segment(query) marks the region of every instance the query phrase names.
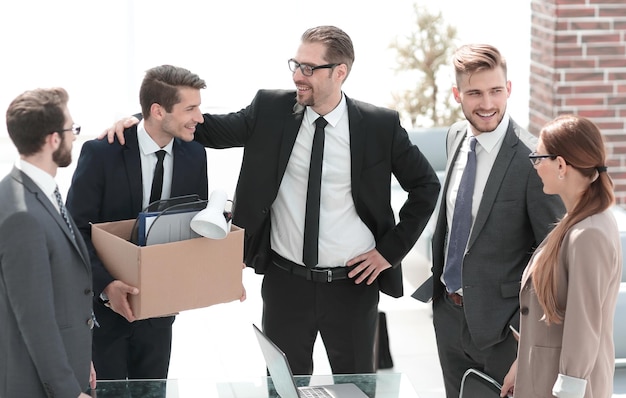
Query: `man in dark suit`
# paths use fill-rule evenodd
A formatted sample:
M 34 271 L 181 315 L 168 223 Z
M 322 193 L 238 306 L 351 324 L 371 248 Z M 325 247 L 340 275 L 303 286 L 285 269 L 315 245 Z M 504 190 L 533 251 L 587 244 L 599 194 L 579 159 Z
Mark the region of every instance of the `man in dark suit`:
M 204 114 L 204 123 L 197 126 L 196 141 L 213 148 L 244 146 L 244 156 L 233 205 L 233 222 L 246 229 L 245 264 L 264 276 L 262 288 L 264 332 L 286 353 L 294 374 L 311 374 L 313 370 L 312 355 L 317 333 L 321 334 L 333 373 L 371 373 L 375 371 L 374 350 L 378 312 L 379 290 L 396 298 L 403 295 L 401 261 L 412 247 L 423 230 L 434 208 L 439 190 L 438 177 L 418 148 L 412 145 L 395 112 L 350 99 L 342 91 L 342 85 L 350 71 L 355 57 L 351 40 L 345 32 L 333 26 L 320 26 L 306 31 L 295 57 L 288 61 L 297 91 L 260 90 L 249 106 L 238 112 L 225 115 Z M 392 174 L 409 195 L 399 214 L 400 221 L 396 224 L 390 202 L 390 188 Z M 321 188 L 308 188 L 311 157 L 323 158 L 321 169 Z M 319 238 L 311 239 L 314 256 L 309 262 L 305 242 L 319 227 Z M 315 137 L 324 136 L 323 154 L 312 155 Z M 315 189 L 321 192 L 319 204 L 308 206 L 307 199 Z M 310 223 L 305 220 L 318 209 L 320 220 Z M 324 126 L 317 126 L 319 116 L 324 116 Z
M 486 372 L 500 383 L 516 357 L 517 343 L 508 325 L 517 329 L 519 324 L 519 294 L 521 275 L 533 251 L 564 213 L 564 207 L 558 196 L 544 194 L 542 184 L 528 159 L 536 144 L 536 138 L 516 124 L 506 111 L 507 100 L 511 91 L 511 82 L 507 80 L 506 62 L 497 49 L 489 45 L 467 45 L 459 48 L 455 54 L 456 85 L 453 89 L 454 98 L 460 104 L 467 120 L 453 125 L 447 133 L 448 162 L 440 209 L 433 238 L 433 279 L 426 282 L 432 284 L 433 319 L 447 397 L 458 397 L 462 377 L 467 369 L 474 368 Z M 465 240 L 457 238 L 455 207 L 465 206 L 458 201 L 464 190 L 462 177 L 470 162 L 468 156 L 471 151 L 475 154 L 474 186 L 462 198 L 469 199 L 468 228 Z M 453 270 L 455 253 L 459 259 L 459 269 Z M 476 141 L 474 150 L 470 149 L 470 141 Z
M 87 249 L 63 203 L 54 178 L 58 167 L 67 167 L 71 162 L 72 144 L 81 128 L 75 125 L 67 107 L 68 93 L 62 88 L 29 90 L 14 99 L 7 110 L 7 130 L 21 157 L 12 170 L 0 183 L 0 305 L 0 397 L 89 397 L 84 392 L 89 387 L 95 388 L 95 375 L 90 367 L 91 355 L 91 330 L 95 323 L 92 310 L 92 276 Z
M 206 150 L 193 140 L 196 124 L 202 122 L 200 89 L 206 88 L 204 80 L 185 69 L 167 65 L 148 69 L 140 89 L 140 100 L 145 121 L 124 131 L 125 144 L 116 143 L 112 145 L 96 140 L 84 142 L 68 195 L 67 205 L 74 216 L 80 231 L 88 243 L 93 268 L 95 297 L 94 308 L 100 327 L 94 330 L 93 343 L 93 360 L 99 379 L 166 379 L 168 372 L 174 316 L 136 320 L 128 303 L 128 294 L 138 294 L 138 289 L 112 277 L 99 259 L 91 242 L 91 223 L 133 219 L 153 201 L 178 196 L 196 194 L 202 199 L 208 199 Z M 160 151 L 165 151 L 162 165 L 163 175 L 161 187 L 153 181 Z

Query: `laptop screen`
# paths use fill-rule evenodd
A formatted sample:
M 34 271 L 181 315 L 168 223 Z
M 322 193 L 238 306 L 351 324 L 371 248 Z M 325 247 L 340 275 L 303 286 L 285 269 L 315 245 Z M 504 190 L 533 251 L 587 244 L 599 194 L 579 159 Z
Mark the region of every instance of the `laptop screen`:
M 295 382 L 285 354 L 255 325 L 253 325 L 259 343 L 275 388 L 281 398 L 298 398 L 299 396 Z

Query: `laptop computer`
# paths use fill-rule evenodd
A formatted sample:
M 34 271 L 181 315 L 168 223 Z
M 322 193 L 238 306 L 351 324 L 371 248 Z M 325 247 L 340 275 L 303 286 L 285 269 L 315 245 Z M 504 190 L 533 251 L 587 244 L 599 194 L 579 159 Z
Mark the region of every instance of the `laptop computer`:
M 310 397 L 323 398 L 368 398 L 366 394 L 353 383 L 338 384 L 318 386 L 313 386 L 297 387 L 286 356 L 283 351 L 270 340 L 254 323 L 253 327 L 256 335 L 274 386 L 277 392 L 281 398 L 306 398 Z

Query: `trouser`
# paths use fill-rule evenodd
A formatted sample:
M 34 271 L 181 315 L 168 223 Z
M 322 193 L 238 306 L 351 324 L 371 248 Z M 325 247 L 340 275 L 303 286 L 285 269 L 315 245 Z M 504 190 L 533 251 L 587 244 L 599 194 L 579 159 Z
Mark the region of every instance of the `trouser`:
M 315 282 L 291 273 L 272 265 L 266 271 L 262 285 L 263 311 L 263 329 L 266 335 L 285 352 L 293 373 L 297 375 L 310 375 L 313 371 L 313 350 L 318 331 L 322 338 L 333 374 L 345 374 L 374 373 L 376 368 L 374 361 L 374 345 L 377 325 L 379 293 L 377 283 L 368 286 L 365 282 L 357 285 L 352 279 L 337 280 L 330 282 Z
M 459 398 L 461 380 L 466 370 L 473 368 L 482 371 L 501 383 L 508 372 L 517 354 L 517 343 L 510 332 L 506 339 L 486 349 L 480 349 L 474 343 L 470 334 L 463 307 L 454 302 L 453 299 L 444 294 L 433 301 L 433 319 L 438 350 L 447 398 Z

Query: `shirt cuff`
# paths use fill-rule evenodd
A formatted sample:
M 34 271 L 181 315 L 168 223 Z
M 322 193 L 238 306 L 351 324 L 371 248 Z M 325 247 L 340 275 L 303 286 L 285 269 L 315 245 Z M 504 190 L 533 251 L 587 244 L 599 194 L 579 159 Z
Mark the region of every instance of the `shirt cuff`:
M 559 374 L 557 379 L 554 385 L 552 390 L 552 394 L 556 397 L 565 398 L 583 398 L 585 394 L 586 388 L 587 380 L 573 377 L 561 374 Z

